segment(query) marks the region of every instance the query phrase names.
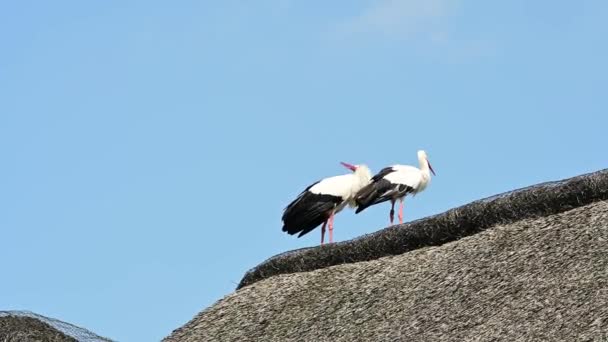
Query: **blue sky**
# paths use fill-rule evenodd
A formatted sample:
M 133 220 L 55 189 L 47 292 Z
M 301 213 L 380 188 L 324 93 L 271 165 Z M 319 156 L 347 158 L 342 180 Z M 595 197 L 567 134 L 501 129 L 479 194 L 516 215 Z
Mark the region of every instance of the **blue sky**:
M 161 338 L 234 289 L 244 272 L 273 254 L 319 243 L 318 230 L 300 239 L 281 233 L 280 217 L 282 210 L 304 187 L 320 178 L 346 172 L 337 162 L 366 163 L 375 171 L 393 163 L 416 163 L 416 149 L 425 148 L 438 175 L 424 193 L 406 202 L 406 221 L 437 213 L 479 198 L 544 181 L 559 179 L 607 167 L 606 147 L 608 68 L 608 3 L 604 1 L 557 2 L 547 1 L 384 0 L 347 2 L 268 0 L 260 1 L 97 1 L 16 1 L 0 3 L 0 189 L 0 256 L 3 280 L 0 284 L 0 309 L 25 309 L 74 323 L 119 341 L 153 341 Z M 335 237 L 338 242 L 386 227 L 388 207 L 380 204 L 358 215 L 346 210 L 335 219 Z

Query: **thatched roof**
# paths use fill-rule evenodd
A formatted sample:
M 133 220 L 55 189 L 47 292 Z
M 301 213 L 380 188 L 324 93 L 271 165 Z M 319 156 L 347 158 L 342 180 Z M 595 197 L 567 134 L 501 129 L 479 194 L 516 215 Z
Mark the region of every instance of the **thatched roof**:
M 44 342 L 78 342 L 77 340 L 64 334 L 45 323 L 34 318 L 28 317 L 7 316 L 3 317 L 0 317 L 0 341 L 7 342 L 39 341 Z
M 245 286 L 274 275 L 286 273 L 303 272 L 341 264 L 372 260 L 386 256 L 399 254 L 427 246 L 436 246 L 474 234 L 499 224 L 508 224 L 527 218 L 548 216 L 600 200 L 608 200 L 608 169 L 560 181 L 545 183 L 479 200 L 435 216 L 391 227 L 353 240 L 325 246 L 321 248 L 316 247 L 297 250 L 278 255 L 270 259 L 249 271 L 241 281 L 238 288 Z
M 23 342 L 27 341 L 50 342 L 111 342 L 111 340 L 99 336 L 87 330 L 65 322 L 33 313 L 28 311 L 0 311 L 0 342 Z
M 544 184 L 473 203 L 430 218 L 391 228 L 348 242 L 287 253 L 270 259 L 247 274 L 236 292 L 224 298 L 167 337 L 165 341 L 395 341 L 404 340 L 427 341 L 476 340 L 608 340 L 608 170 L 559 182 Z

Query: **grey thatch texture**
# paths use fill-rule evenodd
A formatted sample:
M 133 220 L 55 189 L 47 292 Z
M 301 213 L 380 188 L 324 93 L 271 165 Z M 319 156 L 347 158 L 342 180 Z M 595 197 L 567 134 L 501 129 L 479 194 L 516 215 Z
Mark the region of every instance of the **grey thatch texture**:
M 36 314 L 28 311 L 0 311 L 0 342 L 21 342 L 28 341 L 51 342 L 111 342 L 111 340 L 97 335 L 87 330 L 71 324 L 55 319 Z
M 64 334 L 56 329 L 45 323 L 34 318 L 21 316 L 7 316 L 3 317 L 0 317 L 0 342 L 20 342 L 29 341 L 52 342 L 78 342 L 77 340 Z
M 498 224 L 508 224 L 522 219 L 548 216 L 597 201 L 608 199 L 608 169 L 560 181 L 541 184 L 477 201 L 432 217 L 390 227 L 354 240 L 319 247 L 302 249 L 281 254 L 271 258 L 248 272 L 241 281 L 238 289 L 263 279 L 280 274 L 310 271 L 335 265 L 371 260 L 390 255 L 397 255 L 423 247 L 439 245 L 475 234 Z
M 318 269 L 313 271 L 278 275 L 247 286 L 221 300 L 172 333 L 165 341 L 476 341 L 500 340 L 505 341 L 608 341 L 608 201 L 599 201 L 565 212 L 496 226 L 479 233 L 439 246 L 421 248 L 400 255 Z

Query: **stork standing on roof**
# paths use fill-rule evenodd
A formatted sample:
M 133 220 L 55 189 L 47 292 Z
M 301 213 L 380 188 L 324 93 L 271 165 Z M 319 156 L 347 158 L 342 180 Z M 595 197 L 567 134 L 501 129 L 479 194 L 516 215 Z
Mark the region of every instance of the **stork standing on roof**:
M 370 206 L 387 201 L 391 201 L 391 210 L 389 216 L 391 225 L 394 219 L 394 209 L 395 203 L 398 199 L 400 203 L 398 218 L 399 218 L 399 223 L 403 223 L 403 215 L 404 199 L 407 194 L 414 195 L 424 190 L 430 182 L 431 178 L 430 173 L 435 173 L 429 161 L 425 151 L 421 150 L 417 152 L 420 168 L 407 165 L 394 165 L 383 169 L 373 177 L 371 183 L 360 190 L 355 197 L 355 201 L 357 205 L 356 214 Z
M 306 234 L 322 224 L 321 233 L 321 244 L 324 244 L 324 237 L 327 224 L 329 229 L 329 243 L 333 242 L 333 227 L 334 215 L 343 209 L 346 205 L 355 206 L 354 197 L 362 188 L 369 184 L 371 177 L 371 173 L 369 169 L 366 165 L 353 165 L 346 163 L 340 163 L 354 173 L 325 178 L 309 186 L 292 202 L 285 209 L 282 217 L 283 225 L 282 230 L 291 235 L 299 233 L 298 238 Z

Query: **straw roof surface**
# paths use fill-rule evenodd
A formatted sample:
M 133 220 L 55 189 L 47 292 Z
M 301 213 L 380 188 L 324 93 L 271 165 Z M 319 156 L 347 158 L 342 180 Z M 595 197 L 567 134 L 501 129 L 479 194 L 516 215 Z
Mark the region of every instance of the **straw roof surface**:
M 65 322 L 27 311 L 0 311 L 0 342 L 105 342 L 111 342 L 111 340 L 97 335 L 87 330 Z
M 49 325 L 35 318 L 27 317 L 6 316 L 4 317 L 0 317 L 0 341 L 5 342 L 19 342 L 30 341 L 53 342 L 77 342 L 77 340 L 66 335 L 55 329 Z
M 608 171 L 601 171 L 559 182 L 543 184 L 476 202 L 427 219 L 389 228 L 349 242 L 286 253 L 270 259 L 246 274 L 237 291 L 200 313 L 184 326 L 174 331 L 165 341 L 413 341 L 558 340 L 567 341 L 608 339 Z

